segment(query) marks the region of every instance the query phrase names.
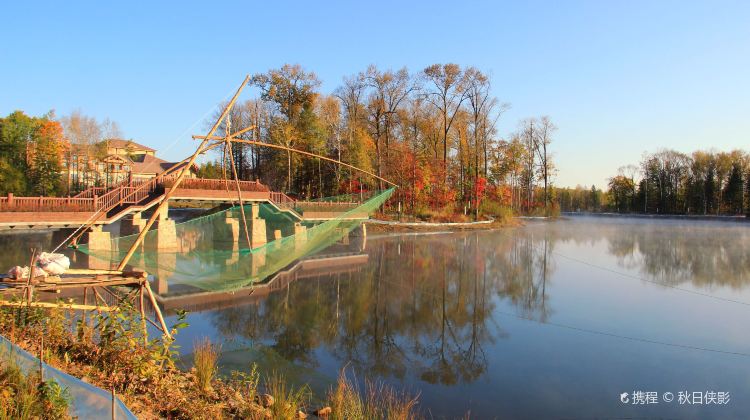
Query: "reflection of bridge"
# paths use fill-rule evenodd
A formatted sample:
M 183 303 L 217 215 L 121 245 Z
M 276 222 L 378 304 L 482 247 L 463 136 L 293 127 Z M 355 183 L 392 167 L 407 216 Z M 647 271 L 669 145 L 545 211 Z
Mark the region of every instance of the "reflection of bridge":
M 286 288 L 294 281 L 338 274 L 356 273 L 368 262 L 368 255 L 363 253 L 353 253 L 340 255 L 327 255 L 301 260 L 292 266 L 277 273 L 266 282 L 234 291 L 223 291 L 215 292 L 197 291 L 160 293 L 155 297 L 165 313 L 172 313 L 178 309 L 185 309 L 191 311 L 198 311 L 210 309 L 220 309 L 255 302 L 265 297 L 272 292 Z M 156 279 L 156 290 L 162 289 L 160 283 L 168 280 Z
M 106 215 L 96 220 L 95 225 L 107 225 L 120 220 L 135 219 L 131 224 L 139 224 L 141 212 L 152 208 L 162 201 L 173 185 L 175 178 L 159 179 L 155 178 L 150 180 L 134 180 L 108 189 L 92 187 L 72 197 L 14 197 L 12 193 L 0 198 L 0 229 L 62 228 L 79 226 L 93 219 L 97 213 L 106 211 Z M 336 218 L 358 206 L 358 202 L 323 202 L 297 201 L 283 193 L 270 191 L 268 187 L 256 181 L 232 181 L 200 178 L 194 179 L 184 179 L 170 197 L 170 201 L 194 203 L 203 207 L 207 204 L 216 205 L 237 202 L 237 183 L 242 191 L 243 202 L 256 203 L 268 203 L 295 222 L 328 220 Z M 368 214 L 347 214 L 348 219 L 366 219 Z

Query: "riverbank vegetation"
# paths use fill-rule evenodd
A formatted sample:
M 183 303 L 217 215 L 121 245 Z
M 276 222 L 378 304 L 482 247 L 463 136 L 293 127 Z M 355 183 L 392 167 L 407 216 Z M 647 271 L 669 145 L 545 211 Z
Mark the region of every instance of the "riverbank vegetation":
M 12 193 L 18 196 L 30 195 L 51 196 L 62 196 L 76 193 L 86 186 L 76 184 L 75 178 L 85 178 L 84 174 L 78 172 L 96 170 L 88 165 L 77 166 L 68 171 L 64 171 L 66 162 L 72 161 L 71 153 L 82 153 L 88 156 L 84 161 L 105 157 L 106 153 L 102 140 L 121 136 L 119 126 L 108 118 L 100 122 L 77 111 L 58 119 L 53 110 L 39 117 L 30 116 L 19 110 L 13 112 L 0 120 L 0 195 Z M 66 172 L 69 176 L 63 177 Z
M 320 92 L 321 81 L 315 74 L 298 65 L 287 65 L 252 76 L 253 98 L 236 104 L 230 113 L 230 125 L 223 124 L 217 134 L 254 126 L 237 138 L 298 149 L 346 162 L 400 185 L 385 209 L 411 215 L 441 214 L 481 216 L 484 203 L 509 208 L 516 213 L 551 212 L 555 206 L 553 183 L 555 169 L 549 148 L 556 128 L 548 116 L 528 118 L 518 122 L 516 131 L 506 136 L 499 135 L 498 122 L 509 106 L 494 95 L 496 88 L 490 75 L 474 67 L 447 63 L 432 65 L 413 73 L 406 69 L 382 69 L 373 65 L 360 72 L 343 78 L 339 86 L 327 93 Z M 31 195 L 67 195 L 81 190 L 73 178 L 85 179 L 86 175 L 63 178 L 65 158 L 73 149 L 94 159 L 102 157 L 102 140 L 123 136 L 117 124 L 107 120 L 100 122 L 77 111 L 58 119 L 52 112 L 40 117 L 31 117 L 17 110 L 0 121 L 0 194 Z M 248 144 L 234 144 L 232 154 L 240 180 L 259 179 L 274 189 L 299 198 L 314 198 L 381 189 L 386 186 L 383 182 L 332 163 Z M 198 176 L 219 179 L 229 172 L 228 153 L 220 153 L 199 165 Z M 81 168 L 71 168 L 70 174 Z
M 39 354 L 43 335 L 45 362 L 86 382 L 106 390 L 113 390 L 139 418 L 196 418 L 217 419 L 221 418 L 296 419 L 315 413 L 327 418 L 368 418 L 364 417 L 343 417 L 342 413 L 373 412 L 398 414 L 387 418 L 404 419 L 416 417 L 416 399 L 383 386 L 368 387 L 365 393 L 357 393 L 358 389 L 344 374 L 328 395 L 314 397 L 306 386 L 292 386 L 280 375 L 272 374 L 262 378 L 253 364 L 244 372 L 232 372 L 227 378 L 216 375 L 219 347 L 205 340 L 198 341 L 194 349 L 194 366 L 189 370 L 180 369 L 174 341 L 163 338 L 148 339 L 142 332 L 144 327 L 134 309 L 125 305 L 110 315 L 95 313 L 77 317 L 68 310 L 19 307 L 0 307 L 0 333 L 32 354 Z M 66 418 L 68 400 L 66 390 L 51 382 L 38 386 L 38 378 L 27 377 L 3 359 L 0 363 L 0 403 L 0 418 Z M 180 318 L 172 328 L 173 335 L 187 325 Z
M 674 150 L 663 150 L 645 155 L 639 165 L 630 165 L 620 168 L 617 174 L 609 179 L 606 192 L 593 186 L 589 188 L 559 189 L 557 194 L 561 211 L 603 211 L 623 213 L 708 215 L 741 215 L 750 213 L 750 154 L 742 150 L 733 150 L 729 152 L 696 151 L 688 155 Z
M 56 419 L 69 419 L 68 410 L 70 402 L 70 397 L 65 390 L 54 380 L 42 380 L 38 372 L 24 373 L 16 363 L 6 354 L 1 354 L 0 359 L 0 420 L 5 420 Z

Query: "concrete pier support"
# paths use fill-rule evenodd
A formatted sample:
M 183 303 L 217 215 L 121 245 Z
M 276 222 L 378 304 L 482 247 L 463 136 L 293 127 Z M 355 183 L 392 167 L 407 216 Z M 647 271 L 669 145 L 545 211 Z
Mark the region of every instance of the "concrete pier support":
M 260 208 L 258 204 L 253 204 L 251 207 L 251 217 L 249 229 L 251 229 L 250 235 L 251 239 L 251 248 L 255 248 L 267 244 L 267 230 L 266 221 L 259 216 L 259 210 Z
M 266 221 L 259 216 L 259 205 L 255 204 L 250 206 L 250 212 L 246 212 L 245 216 L 248 224 L 248 233 L 251 241 L 250 248 L 257 248 L 267 243 L 267 230 Z M 245 235 L 239 211 L 232 210 L 226 212 L 225 225 L 221 227 L 228 230 L 224 233 L 230 235 L 234 243 L 246 242 Z
M 103 231 L 102 226 L 92 226 L 90 231 L 87 234 L 87 240 L 89 250 L 104 251 L 111 251 L 112 244 L 111 241 L 111 236 L 110 232 Z
M 168 218 L 168 205 L 165 205 L 161 211 L 153 228 L 156 229 L 156 250 L 177 250 L 178 246 L 177 241 L 175 221 Z
M 174 275 L 177 264 L 177 254 L 170 252 L 156 253 L 155 263 L 156 267 L 154 268 L 153 273 L 157 279 L 156 286 L 159 294 L 164 294 L 168 293 L 168 280 Z
M 176 227 L 175 221 L 170 219 L 158 221 L 155 225 L 156 231 L 156 248 L 159 250 L 177 250 L 178 246 L 177 242 Z
M 122 220 L 120 227 L 120 232 L 121 236 L 131 235 L 138 234 L 142 231 L 146 224 L 148 220 L 143 219 L 140 213 L 133 213 Z
M 294 223 L 294 230 L 295 246 L 298 247 L 305 245 L 307 241 L 307 227 L 299 223 Z
M 251 257 L 251 276 L 255 276 L 259 275 L 260 270 L 266 263 L 266 259 L 267 249 L 260 249 L 252 252 Z

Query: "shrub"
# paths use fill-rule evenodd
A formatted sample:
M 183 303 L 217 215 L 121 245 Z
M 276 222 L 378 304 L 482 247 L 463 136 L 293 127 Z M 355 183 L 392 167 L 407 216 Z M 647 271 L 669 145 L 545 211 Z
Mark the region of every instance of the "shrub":
M 480 210 L 481 214 L 489 216 L 500 222 L 508 220 L 513 217 L 513 211 L 511 208 L 493 200 L 484 200 L 480 206 Z
M 71 401 L 69 393 L 54 380 L 40 382 L 40 378 L 36 372 L 26 376 L 15 363 L 9 359 L 0 358 L 0 420 L 11 419 L 33 419 L 37 418 L 52 419 L 69 419 L 68 409 Z

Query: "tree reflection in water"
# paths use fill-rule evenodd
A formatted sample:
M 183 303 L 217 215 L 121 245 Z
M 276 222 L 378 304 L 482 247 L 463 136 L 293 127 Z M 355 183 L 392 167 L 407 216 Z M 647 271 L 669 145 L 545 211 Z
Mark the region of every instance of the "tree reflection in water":
M 544 323 L 556 314 L 550 292 L 559 256 L 572 251 L 579 262 L 566 261 L 575 270 L 589 270 L 598 263 L 620 266 L 669 285 L 690 281 L 695 288 L 716 285 L 740 287 L 750 278 L 750 256 L 746 253 L 750 229 L 712 226 L 709 235 L 700 225 L 675 228 L 669 224 L 632 224 L 597 222 L 592 225 L 589 219 L 586 225 L 574 222 L 558 222 L 497 231 L 413 236 L 388 236 L 368 241 L 369 263 L 353 274 L 334 274 L 292 283 L 288 289 L 273 294 L 255 306 L 221 310 L 213 314 L 213 322 L 226 337 L 237 335 L 266 343 L 288 361 L 313 369 L 319 367 L 319 350 L 331 355 L 339 366 L 349 365 L 369 376 L 395 379 L 416 378 L 427 383 L 449 385 L 474 382 L 487 371 L 488 358 L 484 348 L 491 347 L 493 352 L 502 351 L 495 341 L 506 337 L 497 312 L 516 311 L 518 317 Z M 606 262 L 594 261 L 594 249 L 606 251 Z
M 624 268 L 638 271 L 646 279 L 673 286 L 688 283 L 697 288 L 708 288 L 712 286 L 726 286 L 736 289 L 742 289 L 750 279 L 750 253 L 746 252 L 750 244 L 750 227 L 747 223 L 668 220 L 645 220 L 625 218 L 610 220 L 587 217 L 574 217 L 572 222 L 556 224 L 543 228 L 552 236 L 554 241 L 588 244 L 604 241 L 609 254 L 616 257 L 618 265 Z
M 333 275 L 293 283 L 285 290 L 271 295 L 258 305 L 217 311 L 212 318 L 225 337 L 237 335 L 269 343 L 278 354 L 290 361 L 314 368 L 319 364 L 313 351 L 322 346 L 339 361 L 369 375 L 402 379 L 409 374 L 429 383 L 453 384 L 474 381 L 486 371 L 487 363 L 484 346 L 505 335 L 492 314 L 495 305 L 506 299 L 523 314 L 544 321 L 550 314 L 546 285 L 553 267 L 548 255 L 552 244 L 546 236 L 519 229 L 506 233 L 472 233 L 413 237 L 403 235 L 369 242 L 369 263 L 355 274 Z

